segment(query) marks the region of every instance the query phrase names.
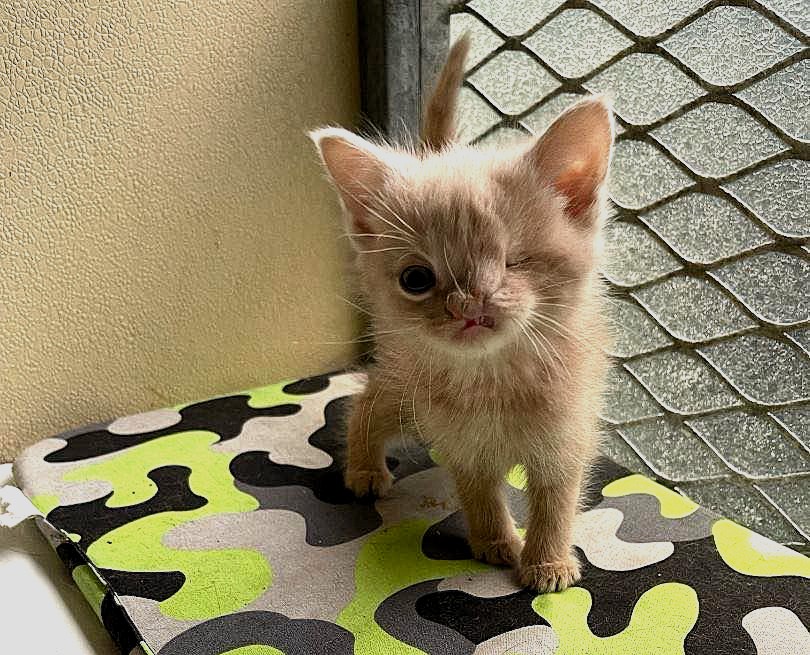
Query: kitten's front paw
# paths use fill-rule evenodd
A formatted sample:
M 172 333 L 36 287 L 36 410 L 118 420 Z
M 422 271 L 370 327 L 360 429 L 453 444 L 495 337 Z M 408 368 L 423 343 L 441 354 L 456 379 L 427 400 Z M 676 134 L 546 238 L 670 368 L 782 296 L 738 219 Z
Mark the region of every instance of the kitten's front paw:
M 384 496 L 391 488 L 393 481 L 393 477 L 386 467 L 379 469 L 366 470 L 356 469 L 347 469 L 344 476 L 345 486 L 350 490 L 358 497 L 363 497 L 371 494 L 378 497 Z
M 516 534 L 504 539 L 496 540 L 472 539 L 468 540 L 475 559 L 491 564 L 496 565 L 514 566 L 518 562 L 522 544 L 520 537 Z
M 522 585 L 542 593 L 562 591 L 578 581 L 581 577 L 580 564 L 575 555 L 570 555 L 567 560 L 530 564 L 525 562 L 521 563 L 519 570 L 519 580 Z

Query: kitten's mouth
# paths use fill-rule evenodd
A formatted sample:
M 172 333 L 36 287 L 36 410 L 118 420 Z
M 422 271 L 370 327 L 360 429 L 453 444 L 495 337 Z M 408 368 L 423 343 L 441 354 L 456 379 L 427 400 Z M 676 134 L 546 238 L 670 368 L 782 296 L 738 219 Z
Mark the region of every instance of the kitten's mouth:
M 492 332 L 495 327 L 495 321 L 491 316 L 485 315 L 472 318 L 464 319 L 464 323 L 459 332 L 459 337 L 464 338 L 468 338 Z
M 478 326 L 489 328 L 494 328 L 495 324 L 494 320 L 492 317 L 485 315 L 474 318 L 466 319 L 465 325 L 463 326 L 462 331 L 473 327 Z

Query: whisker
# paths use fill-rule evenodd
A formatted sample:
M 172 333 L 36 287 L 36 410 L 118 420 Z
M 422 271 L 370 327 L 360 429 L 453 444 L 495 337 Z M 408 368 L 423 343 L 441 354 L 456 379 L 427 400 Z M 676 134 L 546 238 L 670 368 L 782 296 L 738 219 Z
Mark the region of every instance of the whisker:
M 419 321 L 423 320 L 419 317 L 415 316 L 385 316 L 376 314 L 370 311 L 358 304 L 338 294 L 335 294 L 336 297 L 357 310 L 373 318 L 380 320 L 396 320 Z
M 540 340 L 539 337 L 541 336 L 537 331 L 532 329 L 530 325 L 527 325 L 526 327 L 529 334 L 538 344 L 542 349 L 547 358 L 550 359 L 554 357 L 551 347 L 547 340 Z
M 431 402 L 432 376 L 432 353 L 428 360 L 428 387 L 427 391 L 428 399 L 428 405 L 426 414 L 429 415 L 431 410 L 432 403 Z
M 551 329 L 556 335 L 567 341 L 572 339 L 567 336 L 559 331 L 551 325 L 543 323 L 540 323 L 540 327 L 547 328 Z M 533 326 L 536 331 L 541 331 L 538 326 Z
M 410 372 L 406 381 L 403 387 L 403 391 L 400 399 L 398 417 L 400 429 L 400 436 L 404 448 L 404 441 L 405 439 L 402 415 L 405 399 L 410 382 L 420 361 L 418 357 L 417 360 Z
M 564 364 L 557 353 L 550 345 L 547 347 L 541 343 L 541 347 L 542 346 L 545 353 L 547 353 L 549 360 L 556 369 L 557 367 L 557 361 L 561 367 L 566 370 Z M 531 332 L 537 337 L 541 336 L 536 330 Z M 549 352 L 549 348 L 551 348 L 552 352 Z
M 551 289 L 560 287 L 575 281 L 577 278 L 567 278 L 562 280 L 561 280 L 538 289 L 538 292 L 542 292 Z
M 370 427 L 372 419 L 373 413 L 373 407 L 377 399 L 380 395 L 383 390 L 383 386 L 381 383 L 372 400 L 369 410 L 368 419 L 366 423 L 365 441 L 365 445 L 366 455 L 369 456 L 369 439 Z M 386 380 L 390 382 L 390 377 Z M 365 402 L 364 404 L 364 410 L 365 408 Z
M 403 241 L 409 243 L 411 243 L 410 239 L 397 235 L 394 235 L 383 232 L 384 233 L 345 233 L 340 236 L 347 238 L 385 238 L 395 240 Z
M 357 250 L 358 254 L 369 254 L 385 252 L 392 251 L 398 251 L 411 250 L 411 248 L 401 247 L 389 247 L 385 248 L 366 250 Z
M 551 378 L 550 372 L 543 356 L 541 355 L 537 340 L 530 335 L 525 325 L 518 321 L 515 321 L 535 351 L 537 355 L 538 360 L 545 370 L 547 377 Z
M 357 344 L 374 343 L 374 338 L 358 338 L 358 339 L 339 341 L 311 341 L 305 342 L 293 341 L 294 346 L 303 344 L 308 345 L 348 345 Z
M 367 336 L 382 336 L 410 331 L 418 329 L 418 326 L 410 326 L 412 327 L 407 327 L 394 330 L 389 330 L 379 331 Z
M 541 339 L 547 344 L 550 351 L 560 364 L 567 377 L 570 377 L 570 373 L 562 357 L 557 349 L 553 345 L 546 335 L 545 335 L 538 329 L 529 324 L 528 327 L 537 337 Z
M 542 314 L 532 311 L 531 313 L 532 317 L 546 323 L 550 327 L 555 327 L 563 331 L 554 330 L 557 334 L 564 338 L 578 339 L 578 336 L 568 327 L 562 324 L 548 315 Z
M 464 295 L 462 291 L 455 275 L 450 265 L 446 249 L 446 241 L 443 245 L 443 251 L 444 257 L 447 267 L 458 293 L 462 296 Z
M 415 229 L 396 212 L 390 206 L 379 194 L 375 194 L 375 199 L 395 218 L 406 228 L 415 236 L 418 234 Z
M 368 315 L 374 318 L 378 318 L 374 314 L 360 305 L 338 294 L 335 295 L 341 300 L 359 311 Z
M 518 321 L 515 321 L 519 328 L 527 338 L 532 346 L 533 346 L 538 358 L 542 358 L 538 348 L 536 343 L 529 335 L 524 325 Z
M 535 303 L 535 304 L 543 306 L 551 306 L 574 310 L 576 308 L 570 305 L 560 303 L 556 303 L 542 302 L 539 301 Z
M 305 342 L 299 341 L 290 342 L 297 345 L 303 344 L 308 345 L 348 345 L 358 343 L 366 343 L 375 341 L 377 337 L 403 333 L 419 329 L 419 326 L 413 326 L 394 330 L 380 331 L 372 334 L 362 335 L 353 339 L 342 341 L 309 341 Z
M 393 229 L 397 232 L 402 234 L 407 237 L 411 236 L 401 228 L 397 226 L 393 223 L 382 216 L 380 213 L 373 209 L 353 194 L 349 194 L 360 206 Z M 417 235 L 412 229 L 413 236 Z
M 546 314 L 532 310 L 529 311 L 530 315 L 534 317 L 549 321 L 551 323 L 567 331 L 571 331 L 568 326 L 564 325 L 552 317 Z
M 423 371 L 424 371 L 424 362 L 423 360 L 418 375 L 414 385 L 411 404 L 412 404 L 412 412 L 414 425 L 420 438 L 424 442 L 425 440 L 419 425 L 416 413 L 416 395 Z M 427 345 L 422 354 L 423 356 L 427 348 Z M 420 355 L 420 360 L 423 358 Z
M 411 225 L 407 223 L 404 219 L 395 212 L 392 209 L 383 199 L 379 194 L 372 191 L 364 185 L 362 185 L 365 191 L 384 207 L 388 212 L 406 228 L 413 236 L 417 236 L 417 233 Z M 397 228 L 392 224 L 383 218 L 377 212 L 372 212 L 379 218 L 399 231 L 404 233 L 401 229 Z

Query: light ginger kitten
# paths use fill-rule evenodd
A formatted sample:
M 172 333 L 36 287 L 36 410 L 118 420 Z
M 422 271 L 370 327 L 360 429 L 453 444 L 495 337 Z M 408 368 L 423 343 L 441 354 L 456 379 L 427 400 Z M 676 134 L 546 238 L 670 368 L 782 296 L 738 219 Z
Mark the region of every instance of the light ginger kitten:
M 376 336 L 376 356 L 365 392 L 355 401 L 349 419 L 346 484 L 357 496 L 387 493 L 393 479 L 385 464 L 384 442 L 405 431 L 434 449 L 453 477 L 469 528 L 469 542 L 475 557 L 494 564 L 516 565 L 521 583 L 542 592 L 564 589 L 580 578 L 580 565 L 572 549 L 572 529 L 587 468 L 597 446 L 597 418 L 606 367 L 606 322 L 602 314 L 602 283 L 597 272 L 605 212 L 604 189 L 613 140 L 611 110 L 602 97 L 589 97 L 563 113 L 543 135 L 511 148 L 470 147 L 453 143 L 455 105 L 469 43 L 464 38 L 453 47 L 426 113 L 422 147 L 418 153 L 376 144 L 342 129 L 328 128 L 311 133 L 344 207 L 361 283 Z M 526 466 L 529 515 L 524 546 L 505 503 L 503 480 L 509 469 L 518 462 Z

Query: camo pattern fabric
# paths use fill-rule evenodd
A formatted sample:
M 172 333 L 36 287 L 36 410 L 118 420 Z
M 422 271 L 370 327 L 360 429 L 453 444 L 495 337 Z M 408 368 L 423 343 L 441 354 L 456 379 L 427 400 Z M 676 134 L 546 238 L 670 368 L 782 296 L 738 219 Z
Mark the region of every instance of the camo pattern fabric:
M 810 652 L 810 559 L 711 513 L 661 485 L 600 458 L 574 535 L 584 568 L 582 583 L 563 592 L 541 595 L 517 587 L 511 571 L 474 562 L 465 540 L 465 524 L 447 474 L 421 447 L 397 445 L 388 461 L 397 481 L 385 499 L 357 501 L 343 488 L 339 462 L 347 403 L 365 384 L 361 373 L 341 373 L 272 385 L 225 397 L 123 418 L 73 431 L 35 444 L 15 462 L 15 479 L 46 517 L 40 526 L 125 655 L 417 655 L 491 655 L 728 654 L 791 655 Z M 518 524 L 525 524 L 524 473 L 516 467 L 506 479 L 507 494 Z

